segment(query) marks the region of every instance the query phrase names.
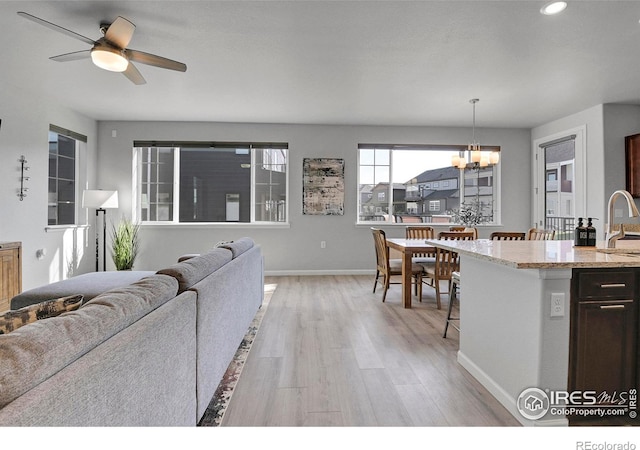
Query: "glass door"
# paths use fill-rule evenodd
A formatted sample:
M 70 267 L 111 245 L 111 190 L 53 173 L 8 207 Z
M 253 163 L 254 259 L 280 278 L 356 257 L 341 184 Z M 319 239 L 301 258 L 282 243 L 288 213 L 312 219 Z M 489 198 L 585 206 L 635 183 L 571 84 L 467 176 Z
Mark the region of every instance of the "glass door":
M 569 132 L 536 141 L 535 150 L 536 171 L 534 182 L 534 227 L 555 231 L 555 235 L 557 240 L 573 239 L 574 230 L 577 223 L 577 217 L 583 217 L 585 209 L 584 202 L 584 157 L 583 133 L 581 128 L 578 132 Z

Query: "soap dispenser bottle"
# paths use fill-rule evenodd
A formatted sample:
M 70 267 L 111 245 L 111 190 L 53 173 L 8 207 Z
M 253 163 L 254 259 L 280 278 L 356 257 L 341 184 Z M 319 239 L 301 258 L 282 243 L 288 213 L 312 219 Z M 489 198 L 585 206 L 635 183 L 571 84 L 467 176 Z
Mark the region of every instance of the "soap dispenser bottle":
M 583 223 L 583 218 L 579 216 L 578 221 L 578 225 L 575 230 L 574 242 L 574 246 L 587 246 L 587 241 L 588 236 L 587 229 Z
M 596 228 L 592 225 L 593 218 L 588 218 L 588 221 L 586 229 L 587 231 L 587 240 L 586 245 L 589 246 L 596 246 L 596 233 L 597 235 Z

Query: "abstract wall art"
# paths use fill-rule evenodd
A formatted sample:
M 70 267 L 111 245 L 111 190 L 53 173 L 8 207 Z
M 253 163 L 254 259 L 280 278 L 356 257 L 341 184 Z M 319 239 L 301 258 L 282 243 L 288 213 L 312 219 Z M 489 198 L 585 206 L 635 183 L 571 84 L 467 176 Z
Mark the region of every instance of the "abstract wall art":
M 344 215 L 344 159 L 332 158 L 303 158 L 303 215 Z

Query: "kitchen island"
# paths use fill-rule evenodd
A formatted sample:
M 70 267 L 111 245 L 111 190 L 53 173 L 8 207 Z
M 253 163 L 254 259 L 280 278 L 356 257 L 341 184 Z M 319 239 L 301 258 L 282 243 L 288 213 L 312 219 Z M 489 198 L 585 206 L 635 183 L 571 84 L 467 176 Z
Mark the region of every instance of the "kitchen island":
M 609 270 L 613 268 L 640 268 L 640 254 L 603 253 L 592 247 L 573 247 L 573 241 L 494 241 L 481 239 L 472 241 L 454 240 L 428 240 L 433 246 L 457 252 L 460 256 L 461 287 L 460 322 L 461 327 L 458 362 L 467 370 L 501 402 L 521 424 L 529 426 L 567 426 L 569 421 L 562 415 L 547 414 L 537 419 L 526 418 L 518 408 L 518 400 L 522 392 L 533 387 L 546 392 L 569 390 L 572 276 L 575 269 Z M 552 293 L 555 303 L 552 309 Z

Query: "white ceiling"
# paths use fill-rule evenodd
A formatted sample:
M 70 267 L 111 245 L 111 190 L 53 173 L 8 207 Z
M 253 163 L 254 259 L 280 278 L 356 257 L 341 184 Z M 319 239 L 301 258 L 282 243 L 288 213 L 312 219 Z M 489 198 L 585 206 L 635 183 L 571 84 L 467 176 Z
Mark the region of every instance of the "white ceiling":
M 160 120 L 332 124 L 468 126 L 471 121 L 471 98 L 477 97 L 477 127 L 533 127 L 602 103 L 640 104 L 640 1 L 569 1 L 568 9 L 558 16 L 542 16 L 539 11 L 545 1 L 166 1 L 0 1 L 0 38 L 2 42 L 2 88 L 20 87 L 55 97 L 60 102 L 97 120 Z M 186 74 L 137 64 L 148 84 L 136 87 L 122 75 L 97 69 L 89 60 L 59 63 L 47 57 L 88 48 L 87 44 L 17 16 L 22 10 L 96 40 L 100 37 L 99 23 L 122 15 L 138 26 L 129 47 L 184 62 L 188 67 Z

